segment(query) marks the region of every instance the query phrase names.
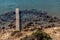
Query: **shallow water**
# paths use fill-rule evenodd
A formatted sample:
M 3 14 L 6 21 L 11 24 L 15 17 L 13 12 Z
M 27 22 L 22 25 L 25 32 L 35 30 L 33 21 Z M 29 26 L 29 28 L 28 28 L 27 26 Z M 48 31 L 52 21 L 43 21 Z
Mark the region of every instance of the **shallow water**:
M 0 0 L 0 14 L 10 11 L 15 10 L 16 7 L 19 7 L 21 10 L 26 9 L 30 9 L 34 8 L 39 10 L 43 10 L 46 11 L 51 15 L 59 16 L 60 18 L 60 0 Z

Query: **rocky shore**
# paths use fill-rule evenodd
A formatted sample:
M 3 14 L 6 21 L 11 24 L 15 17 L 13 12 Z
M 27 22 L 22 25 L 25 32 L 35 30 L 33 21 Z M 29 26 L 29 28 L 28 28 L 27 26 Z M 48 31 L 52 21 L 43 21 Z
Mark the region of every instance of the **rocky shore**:
M 52 27 L 59 27 L 60 26 L 60 19 L 58 17 L 55 17 L 55 16 L 50 16 L 50 15 L 48 15 L 48 13 L 46 11 L 42 11 L 40 10 L 39 12 L 38 10 L 35 9 L 31 9 L 31 10 L 23 10 L 24 11 L 20 10 L 19 14 L 20 13 L 20 17 L 21 19 L 20 20 L 21 20 L 21 25 L 22 25 L 22 32 L 20 33 L 19 31 L 17 33 L 15 29 L 16 25 L 15 25 L 15 21 L 16 19 L 15 19 L 15 15 L 16 15 L 14 11 L 11 11 L 11 12 L 7 12 L 8 13 L 2 14 L 0 15 L 0 34 L 3 35 L 2 37 L 0 37 L 0 40 L 20 40 L 20 38 L 15 38 L 15 36 L 17 36 L 19 34 L 19 37 L 20 37 L 22 34 L 26 36 L 27 33 L 29 35 L 29 33 L 31 33 L 30 36 L 35 30 L 43 30 L 48 28 L 52 28 Z M 11 38 L 11 34 L 16 32 L 15 36 L 14 36 Z M 5 39 L 3 39 L 4 37 Z M 5 33 L 7 33 L 5 34 Z M 4 35 L 6 35 L 4 36 Z M 3 35 L 4 34 L 4 35 Z
M 50 27 L 53 26 L 59 26 L 60 24 L 60 19 L 57 17 L 53 16 L 49 16 L 47 12 L 43 11 L 39 10 L 41 11 L 37 11 L 36 9 L 32 9 L 30 10 L 26 10 L 20 11 L 20 13 L 22 24 L 21 22 L 22 26 L 22 27 L 31 26 L 35 26 L 33 25 L 37 26 L 35 25 L 43 26 L 47 25 L 45 26 L 50 26 Z M 1 14 L 0 17 L 0 23 L 1 27 L 9 28 L 9 26 L 11 26 L 15 27 L 15 12 L 11 11 L 13 12 L 8 12 L 4 14 Z M 27 24 L 28 24 L 28 25 L 27 26 Z M 51 24 L 52 24 L 53 25 L 51 25 Z

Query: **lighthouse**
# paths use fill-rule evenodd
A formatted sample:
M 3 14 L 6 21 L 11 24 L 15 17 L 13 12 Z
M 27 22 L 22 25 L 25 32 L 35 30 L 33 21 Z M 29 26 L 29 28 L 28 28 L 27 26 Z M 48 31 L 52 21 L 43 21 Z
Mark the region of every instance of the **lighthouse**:
M 20 25 L 19 14 L 19 8 L 16 8 L 15 13 L 16 11 L 16 30 L 19 31 L 20 29 Z

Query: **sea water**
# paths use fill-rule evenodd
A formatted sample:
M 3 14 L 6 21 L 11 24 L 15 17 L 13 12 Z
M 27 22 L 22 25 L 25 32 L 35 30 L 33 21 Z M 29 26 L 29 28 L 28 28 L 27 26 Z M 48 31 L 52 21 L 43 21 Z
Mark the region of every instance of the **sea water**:
M 47 11 L 49 15 L 52 15 L 60 17 L 60 0 L 0 0 L 0 14 L 2 14 L 10 11 L 14 11 L 16 7 L 20 8 L 20 10 L 29 9 L 36 9 L 40 10 Z

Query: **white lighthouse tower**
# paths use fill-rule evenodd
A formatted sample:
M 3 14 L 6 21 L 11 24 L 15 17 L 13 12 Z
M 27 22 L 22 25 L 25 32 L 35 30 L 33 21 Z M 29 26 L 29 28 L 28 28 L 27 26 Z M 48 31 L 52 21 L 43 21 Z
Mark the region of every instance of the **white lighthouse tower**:
M 20 22 L 19 17 L 19 8 L 16 8 L 16 12 L 15 10 L 16 14 L 16 30 L 19 31 L 20 29 L 20 24 L 19 20 Z

